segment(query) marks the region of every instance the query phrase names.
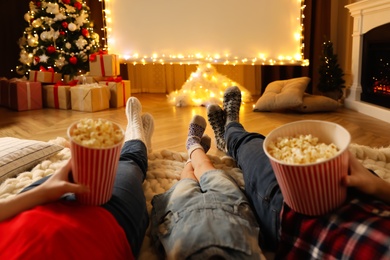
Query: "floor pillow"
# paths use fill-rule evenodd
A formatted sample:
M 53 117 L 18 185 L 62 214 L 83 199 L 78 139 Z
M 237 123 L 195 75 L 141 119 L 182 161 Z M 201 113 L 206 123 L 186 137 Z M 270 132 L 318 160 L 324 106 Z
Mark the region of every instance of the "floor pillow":
M 24 171 L 29 170 L 40 162 L 64 149 L 62 146 L 57 145 L 47 142 L 33 140 L 21 139 L 9 137 L 0 138 L 0 183 L 6 179 L 14 176 Z
M 268 84 L 263 94 L 257 101 L 253 110 L 256 112 L 265 111 L 271 111 L 282 110 L 294 107 L 300 106 L 303 101 L 303 95 L 311 79 L 307 77 L 300 77 L 284 80 L 280 80 L 274 81 Z
M 337 109 L 343 105 L 339 102 L 331 98 L 325 96 L 317 95 L 311 95 L 305 92 L 303 96 L 303 100 L 302 104 L 296 107 L 290 109 L 292 110 L 304 113 L 319 112 L 333 111 Z

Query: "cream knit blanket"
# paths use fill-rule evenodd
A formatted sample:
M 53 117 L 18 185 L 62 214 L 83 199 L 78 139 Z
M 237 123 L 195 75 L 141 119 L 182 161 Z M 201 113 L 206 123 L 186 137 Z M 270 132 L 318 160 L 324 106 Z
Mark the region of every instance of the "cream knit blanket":
M 146 179 L 143 186 L 146 197 L 148 211 L 151 212 L 151 200 L 154 195 L 161 193 L 169 189 L 172 185 L 178 181 L 188 154 L 165 150 L 153 152 L 148 155 L 149 163 L 149 167 Z M 17 177 L 8 179 L 0 185 L 0 199 L 15 195 L 22 189 L 38 179 L 53 173 L 65 163 L 70 157 L 70 151 L 68 147 L 68 141 L 61 137 L 48 142 L 64 146 L 65 148 L 57 154 L 35 166 L 31 171 L 20 173 Z M 384 148 L 373 148 L 356 144 L 350 144 L 350 150 L 366 167 L 375 171 L 379 176 L 387 181 L 390 181 L 390 147 Z M 243 186 L 243 180 L 240 170 L 236 167 L 233 159 L 227 156 L 219 157 L 210 155 L 209 157 L 217 168 L 226 170 L 236 179 L 239 185 Z M 159 259 L 151 243 L 150 232 L 148 228 L 139 259 L 149 259 L 147 260 Z

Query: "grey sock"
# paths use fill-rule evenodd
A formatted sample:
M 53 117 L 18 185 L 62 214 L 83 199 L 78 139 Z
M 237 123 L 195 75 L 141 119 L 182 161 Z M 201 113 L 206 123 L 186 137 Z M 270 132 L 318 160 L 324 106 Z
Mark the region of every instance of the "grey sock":
M 241 103 L 241 92 L 240 90 L 237 86 L 233 86 L 226 89 L 224 95 L 223 104 L 223 108 L 226 114 L 226 125 L 231 122 L 239 122 L 239 114 Z
M 186 146 L 186 150 L 187 148 L 189 159 L 190 157 L 192 152 L 197 149 L 202 149 L 203 151 L 203 148 L 200 143 L 204 132 L 206 127 L 206 120 L 202 117 L 198 115 L 195 115 L 192 119 L 189 125 L 188 138 L 187 136 Z
M 209 123 L 211 126 L 214 132 L 216 143 L 218 149 L 225 152 L 226 150 L 226 143 L 224 138 L 225 128 L 225 113 L 218 104 L 212 104 L 207 107 L 207 114 Z

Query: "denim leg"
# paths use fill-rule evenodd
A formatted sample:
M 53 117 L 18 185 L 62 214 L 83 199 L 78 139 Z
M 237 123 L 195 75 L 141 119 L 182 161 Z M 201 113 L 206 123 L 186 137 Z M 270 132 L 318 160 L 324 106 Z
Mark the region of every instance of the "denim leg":
M 139 140 L 130 140 L 125 143 L 122 149 L 117 171 L 112 197 L 103 207 L 113 214 L 113 215 L 124 230 L 135 257 L 137 257 L 140 251 L 145 234 L 149 221 L 146 205 L 146 201 L 143 190 L 142 185 L 146 175 L 148 161 L 147 158 L 147 150 L 145 144 Z
M 236 160 L 239 167 L 242 170 L 245 183 L 245 191 L 255 210 L 260 227 L 260 244 L 264 250 L 276 250 L 277 244 L 279 239 L 280 215 L 283 204 L 283 197 L 268 158 L 263 150 L 263 144 L 264 136 L 257 133 L 250 133 L 245 130 L 242 125 L 236 122 L 232 122 L 227 125 L 225 131 L 225 138 L 228 150 L 228 154 Z

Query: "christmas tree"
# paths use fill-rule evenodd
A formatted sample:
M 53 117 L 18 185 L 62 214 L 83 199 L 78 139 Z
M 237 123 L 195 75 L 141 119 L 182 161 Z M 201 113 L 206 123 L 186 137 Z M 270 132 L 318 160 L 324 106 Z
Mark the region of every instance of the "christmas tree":
M 21 65 L 16 68 L 19 74 L 27 74 L 31 70 L 53 70 L 60 73 L 73 76 L 80 72 L 89 71 L 89 63 L 88 58 L 91 53 L 98 51 L 99 45 L 99 38 L 98 34 L 93 32 L 93 23 L 89 20 L 90 10 L 83 0 L 32 0 L 29 5 L 30 9 L 24 17 L 28 24 L 19 42 L 20 49 L 20 60 Z
M 324 41 L 322 48 L 322 52 L 320 57 L 320 61 L 319 72 L 320 76 L 318 86 L 318 90 L 324 93 L 332 92 L 336 92 L 340 95 L 338 98 L 343 94 L 341 89 L 345 87 L 344 86 L 345 81 L 343 78 L 344 74 L 338 63 L 338 59 L 336 54 L 334 54 L 333 49 L 333 45 L 331 41 Z

